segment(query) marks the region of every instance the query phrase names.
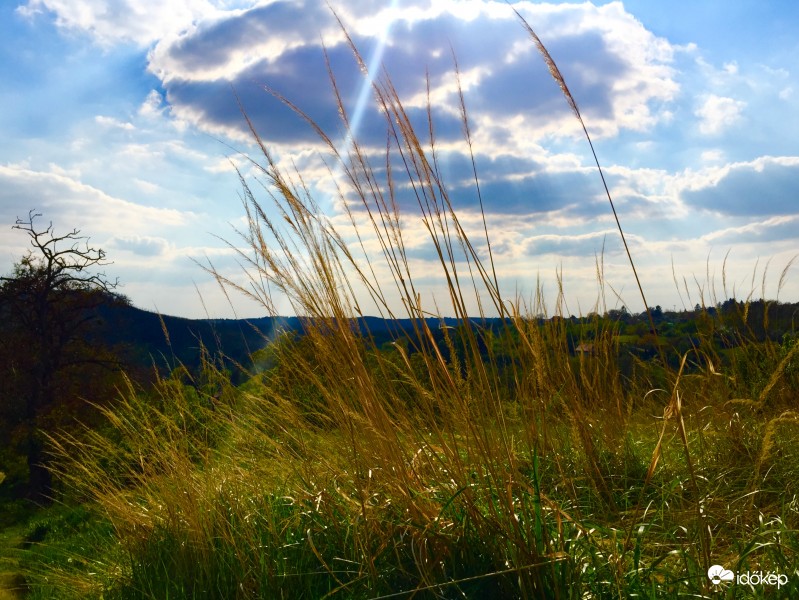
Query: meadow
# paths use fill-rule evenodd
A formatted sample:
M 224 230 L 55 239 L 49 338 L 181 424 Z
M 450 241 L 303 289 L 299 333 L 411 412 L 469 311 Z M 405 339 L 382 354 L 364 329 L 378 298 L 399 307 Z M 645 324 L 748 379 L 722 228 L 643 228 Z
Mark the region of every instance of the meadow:
M 530 301 L 505 296 L 499 286 L 488 229 L 467 235 L 438 168 L 434 127 L 418 132 L 387 77 L 374 82 L 374 96 L 385 117 L 389 143 L 379 171 L 355 141 L 343 148 L 309 120 L 342 170 L 352 227 L 363 234 L 352 243 L 321 213 L 300 172 L 285 172 L 248 120 L 262 154 L 249 163 L 267 183 L 268 208 L 242 175 L 247 226 L 236 243 L 250 278 L 245 283 L 206 267 L 228 291 L 260 299 L 266 313 L 278 315 L 271 297 L 277 290 L 305 320 L 302 335 L 281 335 L 256 356 L 243 384 L 235 385 L 215 356 L 207 355 L 199 372 L 176 368 L 146 393 L 131 381 L 103 412 L 103 424 L 52 436 L 61 501 L 8 533 L 23 541 L 23 549 L 4 552 L 24 578 L 27 598 L 674 598 L 796 597 L 799 593 L 799 452 L 799 344 L 792 328 L 776 339 L 767 335 L 780 303 L 754 302 L 751 295 L 719 311 L 727 296 L 696 307 L 691 334 L 682 347 L 663 343 L 664 328 L 647 309 L 637 335 L 604 306 L 576 326 L 564 311 L 564 291 L 549 308 L 541 291 Z M 402 221 L 394 192 L 412 189 L 446 286 L 433 307 L 423 302 L 404 242 Z M 387 319 L 408 319 L 387 343 L 351 323 L 368 303 Z M 528 30 L 578 119 L 581 115 L 550 55 Z M 712 564 L 731 570 L 738 579 L 714 584 L 707 575 Z M 648 339 L 648 355 L 629 353 L 624 335 Z M 377 239 L 380 253 L 365 252 L 357 240 Z M 471 145 L 466 105 L 461 110 L 467 144 Z M 597 283 L 604 296 L 604 273 L 597 259 Z M 339 97 L 343 128 L 348 126 L 346 107 Z M 390 273 L 391 292 L 376 271 Z M 444 316 L 458 319 L 458 326 L 443 325 Z M 502 325 L 483 325 L 490 315 Z

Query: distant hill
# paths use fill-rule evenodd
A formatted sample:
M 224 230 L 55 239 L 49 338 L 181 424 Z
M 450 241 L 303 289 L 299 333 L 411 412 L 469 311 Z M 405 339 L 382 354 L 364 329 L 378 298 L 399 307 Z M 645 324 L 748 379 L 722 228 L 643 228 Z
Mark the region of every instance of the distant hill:
M 297 317 L 264 317 L 249 319 L 192 319 L 163 315 L 118 302 L 111 302 L 98 308 L 98 322 L 94 335 L 98 340 L 120 349 L 124 362 L 139 369 L 151 369 L 154 364 L 162 373 L 182 364 L 192 371 L 200 366 L 202 346 L 213 356 L 223 355 L 229 367 L 238 364 L 248 368 L 252 353 L 266 346 L 281 331 L 302 332 L 302 320 Z M 363 317 L 353 320 L 364 334 L 368 331 L 379 345 L 388 341 L 414 332 L 411 319 L 388 320 L 377 317 Z M 427 318 L 428 326 L 436 332 L 442 323 L 438 318 Z M 444 318 L 444 326 L 455 326 L 459 321 L 454 318 Z M 487 319 L 491 323 L 499 319 Z
M 190 319 L 160 314 L 121 303 L 102 305 L 98 310 L 99 323 L 93 335 L 105 343 L 121 349 L 124 362 L 139 368 L 151 368 L 154 364 L 162 373 L 182 364 L 192 371 L 199 367 L 203 347 L 213 356 L 224 355 L 229 364 L 248 365 L 250 354 L 262 348 L 274 337 L 276 330 L 299 330 L 299 318 L 273 318 L 267 317 L 248 320 L 224 319 Z
M 282 331 L 303 332 L 303 319 L 296 317 L 264 317 L 248 319 L 189 319 L 159 314 L 110 298 L 108 302 L 97 309 L 98 319 L 92 333 L 98 342 L 115 347 L 127 368 L 135 371 L 137 379 L 148 376 L 154 365 L 164 374 L 181 364 L 195 373 L 201 362 L 201 348 L 205 347 L 212 357 L 223 357 L 236 383 L 243 376 L 236 364 L 249 369 L 252 354 L 264 347 Z M 706 317 L 717 319 L 716 334 L 721 348 L 737 344 L 735 336 L 725 335 L 725 331 L 739 331 L 762 341 L 767 337 L 778 341 L 786 332 L 795 334 L 795 318 L 799 305 L 757 300 L 744 305 L 731 299 L 707 310 Z M 663 339 L 675 344 L 682 338 L 689 339 L 704 311 L 698 306 L 692 311 L 670 312 L 655 308 L 652 316 Z M 353 320 L 352 325 L 371 335 L 378 347 L 389 341 L 402 337 L 415 338 L 412 319 L 386 319 L 368 316 Z M 618 324 L 620 339 L 634 346 L 649 329 L 647 313 L 633 314 L 613 309 L 602 317 Z M 425 320 L 439 343 L 443 337 L 441 326 L 455 327 L 460 322 L 454 318 L 441 319 L 430 317 Z M 590 323 L 596 315 L 563 319 L 572 330 L 575 345 L 583 334 L 580 324 Z M 481 327 L 495 329 L 502 323 L 500 319 L 491 318 L 471 321 Z M 744 326 L 744 314 L 748 317 Z

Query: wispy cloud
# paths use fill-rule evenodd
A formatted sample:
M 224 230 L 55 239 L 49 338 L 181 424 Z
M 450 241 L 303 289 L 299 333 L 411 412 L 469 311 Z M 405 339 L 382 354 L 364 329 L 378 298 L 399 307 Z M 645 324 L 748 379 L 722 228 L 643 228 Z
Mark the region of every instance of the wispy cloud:
M 101 115 L 95 116 L 95 122 L 102 126 L 121 129 L 127 131 L 131 131 L 135 130 L 135 126 L 129 122 L 123 122 L 115 118 Z
M 155 222 L 160 227 L 176 227 L 185 226 L 192 216 L 173 209 L 147 207 L 113 197 L 102 191 L 66 175 L 59 173 L 36 171 L 16 166 L 0 166 L 0 222 L 13 223 L 16 219 L 27 215 L 28 210 L 33 209 L 46 214 L 46 219 L 61 223 L 63 227 L 78 227 L 108 234 L 123 226 L 127 232 L 149 230 Z
M 112 238 L 109 243 L 110 247 L 143 256 L 160 256 L 166 253 L 169 247 L 169 243 L 163 238 L 147 236 L 140 236 L 124 236 Z

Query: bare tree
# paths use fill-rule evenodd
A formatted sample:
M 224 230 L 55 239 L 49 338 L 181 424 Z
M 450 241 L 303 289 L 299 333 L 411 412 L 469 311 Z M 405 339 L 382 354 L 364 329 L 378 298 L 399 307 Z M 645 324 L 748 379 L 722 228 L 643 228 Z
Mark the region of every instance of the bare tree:
M 12 363 L 4 366 L 16 382 L 16 412 L 21 431 L 18 437 L 27 457 L 30 496 L 39 501 L 46 501 L 52 494 L 52 480 L 42 432 L 42 419 L 56 403 L 57 382 L 59 374 L 78 364 L 111 362 L 88 343 L 84 336 L 97 316 L 96 308 L 111 297 L 120 299 L 113 291 L 118 284 L 95 270 L 109 264 L 104 251 L 89 245 L 88 240 L 76 229 L 62 235 L 56 235 L 51 222 L 46 228 L 38 228 L 35 222 L 41 215 L 31 210 L 26 219 L 17 219 L 13 228 L 24 232 L 30 239 L 31 248 L 15 266 L 11 276 L 0 277 L 0 320 L 3 330 L 2 340 Z

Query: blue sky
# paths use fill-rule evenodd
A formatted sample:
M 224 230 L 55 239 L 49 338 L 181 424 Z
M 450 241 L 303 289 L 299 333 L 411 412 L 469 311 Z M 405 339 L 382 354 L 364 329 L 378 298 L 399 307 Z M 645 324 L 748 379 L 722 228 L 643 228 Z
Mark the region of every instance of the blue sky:
M 217 236 L 238 243 L 233 227 L 242 226 L 241 188 L 232 162 L 249 178 L 254 176 L 239 151 L 256 156 L 233 89 L 282 164 L 297 163 L 331 220 L 346 230 L 340 204 L 327 198 L 331 185 L 324 149 L 307 126 L 263 91 L 267 85 L 294 101 L 337 136 L 341 131 L 322 56 L 323 39 L 347 106 L 353 111 L 364 83 L 329 9 L 321 0 L 274 1 L 216 0 L 30 0 L 0 4 L 0 271 L 8 272 L 25 251 L 26 238 L 10 226 L 34 207 L 62 233 L 76 226 L 115 262 L 106 269 L 138 307 L 189 317 L 258 316 L 264 310 L 234 294 L 232 308 L 214 282 L 192 260 L 210 259 L 226 276 L 243 277 L 231 251 Z M 604 168 L 650 303 L 672 308 L 736 296 L 776 297 L 780 272 L 799 250 L 799 71 L 799 5 L 792 2 L 673 2 L 513 2 L 549 48 L 579 105 Z M 576 122 L 522 27 L 504 2 L 445 0 L 331 2 L 368 61 L 383 39 L 382 61 L 412 114 L 423 115 L 424 71 L 429 72 L 443 171 L 462 221 L 477 234 L 481 226 L 459 122 L 450 46 L 459 62 L 491 238 L 503 289 L 529 296 L 540 280 L 552 308 L 560 270 L 570 314 L 588 313 L 598 301 L 595 258 L 604 249 L 607 306 L 643 310 L 589 151 Z M 441 299 L 434 255 L 411 204 L 401 199 L 411 261 L 428 306 Z M 366 151 L 379 156 L 385 148 L 385 126 L 371 103 L 366 104 L 357 134 Z M 799 283 L 792 269 L 785 277 L 780 299 L 799 301 Z M 721 272 L 728 251 L 724 292 Z M 378 247 L 367 235 L 367 252 Z

